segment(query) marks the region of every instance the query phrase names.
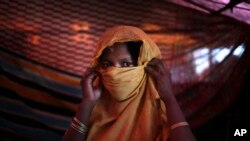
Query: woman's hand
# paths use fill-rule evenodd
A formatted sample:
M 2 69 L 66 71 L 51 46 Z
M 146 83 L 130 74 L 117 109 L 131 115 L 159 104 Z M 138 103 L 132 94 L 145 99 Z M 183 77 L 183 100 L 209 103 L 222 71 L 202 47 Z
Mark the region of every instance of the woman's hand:
M 167 108 L 166 108 L 168 115 L 167 113 L 168 124 L 171 126 L 177 123 L 186 121 L 184 116 L 173 93 L 170 75 L 169 71 L 166 65 L 162 60 L 154 58 L 150 61 L 145 69 L 148 74 L 154 79 L 156 86 L 156 87 L 161 98 L 165 104 Z M 182 126 L 170 131 L 170 140 L 173 141 L 195 141 L 195 138 L 189 126 Z
M 94 85 L 94 82 L 97 77 L 100 77 L 100 74 L 95 70 L 91 68 L 88 68 L 84 74 L 82 79 L 81 82 L 81 86 L 83 94 L 82 102 L 79 104 L 78 109 L 75 116 L 80 122 L 87 126 L 89 126 L 91 113 L 96 102 L 100 97 L 101 96 L 102 88 L 101 84 L 97 85 Z M 81 134 L 71 127 L 71 128 L 68 129 L 64 136 L 62 140 L 65 141 L 85 141 L 87 135 L 85 134 Z
M 96 101 L 100 98 L 102 90 L 102 85 L 100 83 L 96 85 L 94 85 L 94 80 L 98 78 L 96 77 L 101 77 L 101 75 L 95 70 L 91 68 L 88 68 L 84 74 L 82 79 L 81 81 L 81 85 L 83 93 L 83 97 L 82 101 L 86 103 L 86 102 L 88 103 L 95 104 Z
M 156 86 L 157 89 L 160 96 L 164 101 L 168 101 L 171 97 L 171 99 L 174 98 L 172 87 L 171 78 L 170 73 L 167 67 L 167 66 L 164 61 L 156 58 L 153 58 L 147 65 L 145 69 L 148 74 L 154 79 Z

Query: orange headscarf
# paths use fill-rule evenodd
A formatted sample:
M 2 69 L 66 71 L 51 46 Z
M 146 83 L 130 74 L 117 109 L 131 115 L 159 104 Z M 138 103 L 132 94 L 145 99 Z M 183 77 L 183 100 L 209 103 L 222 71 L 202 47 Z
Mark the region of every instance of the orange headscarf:
M 160 51 L 156 44 L 140 29 L 132 26 L 116 26 L 106 31 L 100 39 L 92 65 L 94 67 L 98 65 L 99 58 L 104 49 L 112 45 L 117 42 L 142 41 L 142 43 L 138 60 L 138 67 L 126 68 L 115 68 L 113 67 L 103 72 L 101 71 L 103 78 L 102 82 L 104 86 L 113 90 L 114 92 L 119 93 L 129 92 L 126 96 L 117 94 L 115 98 L 107 91 L 104 92 L 92 111 L 90 127 L 87 138 L 88 141 L 166 141 L 168 137 L 168 128 L 165 107 L 159 96 L 152 79 L 148 75 L 144 70 L 144 68 L 149 61 L 153 58 L 160 58 Z M 106 74 L 111 74 L 115 78 L 106 77 Z M 113 84 L 114 80 L 123 82 Z M 122 85 L 126 83 L 126 86 Z

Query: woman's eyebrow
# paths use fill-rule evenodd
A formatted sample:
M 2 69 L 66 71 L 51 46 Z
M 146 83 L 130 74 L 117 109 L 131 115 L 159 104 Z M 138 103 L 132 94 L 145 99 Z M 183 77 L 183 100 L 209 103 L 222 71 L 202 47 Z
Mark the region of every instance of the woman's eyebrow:
M 102 59 L 101 62 L 112 62 L 110 60 L 106 59 Z
M 118 59 L 121 61 L 133 61 L 132 58 L 128 57 L 126 58 Z

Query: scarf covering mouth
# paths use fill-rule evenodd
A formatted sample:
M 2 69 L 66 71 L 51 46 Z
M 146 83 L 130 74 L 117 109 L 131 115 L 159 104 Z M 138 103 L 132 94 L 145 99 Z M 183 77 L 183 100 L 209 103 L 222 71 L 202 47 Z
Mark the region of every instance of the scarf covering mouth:
M 114 99 L 118 101 L 123 101 L 128 99 L 134 96 L 139 92 L 141 85 L 145 80 L 146 76 L 144 69 L 144 64 L 143 66 L 133 67 L 128 67 L 122 68 L 112 67 L 102 70 L 101 68 L 100 72 L 102 75 L 102 83 L 110 96 Z
M 92 62 L 92 67 L 97 67 L 99 64 L 99 58 L 105 48 L 109 47 L 118 42 L 141 41 L 142 43 L 136 67 L 120 68 L 111 67 L 105 70 L 100 70 L 102 77 L 102 83 L 107 90 L 103 92 L 100 98 L 97 102 L 91 114 L 89 132 L 88 131 L 87 141 L 166 141 L 169 136 L 169 130 L 167 121 L 165 105 L 160 99 L 159 95 L 155 87 L 155 85 L 152 79 L 144 70 L 147 63 L 153 58 L 160 58 L 160 51 L 156 44 L 150 39 L 146 33 L 137 27 L 127 26 L 117 26 L 107 30 L 101 37 L 97 45 L 97 49 Z

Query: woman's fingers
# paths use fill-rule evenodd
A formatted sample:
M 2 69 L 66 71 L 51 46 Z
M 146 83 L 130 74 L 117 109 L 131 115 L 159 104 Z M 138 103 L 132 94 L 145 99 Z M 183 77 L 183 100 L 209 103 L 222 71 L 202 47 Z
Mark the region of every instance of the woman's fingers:
M 166 64 L 163 60 L 160 60 L 160 61 L 162 68 L 164 71 L 165 72 L 169 70 Z
M 147 64 L 146 71 L 147 71 L 153 75 L 155 76 L 162 75 L 168 71 L 167 67 L 164 61 L 161 60 L 156 58 L 154 58 Z
M 97 83 L 100 83 L 100 81 L 98 81 L 97 77 L 101 77 L 101 74 L 99 72 L 92 68 L 87 68 L 83 76 L 81 81 L 81 85 L 83 92 L 83 99 L 90 101 L 92 101 L 92 102 L 97 100 L 100 96 L 102 91 L 102 85 Z
M 145 68 L 146 73 L 147 72 L 155 78 L 157 78 L 159 74 L 158 71 L 156 71 L 154 67 L 150 65 L 146 65 L 148 66 Z
M 91 68 L 87 68 L 82 78 L 81 83 L 87 83 L 92 84 L 92 83 L 96 78 L 96 77 L 100 75 L 99 72 L 98 72 L 95 70 Z
M 96 78 L 98 75 L 99 74 L 95 71 L 91 71 L 87 77 L 91 83 L 92 85 L 92 83 Z

